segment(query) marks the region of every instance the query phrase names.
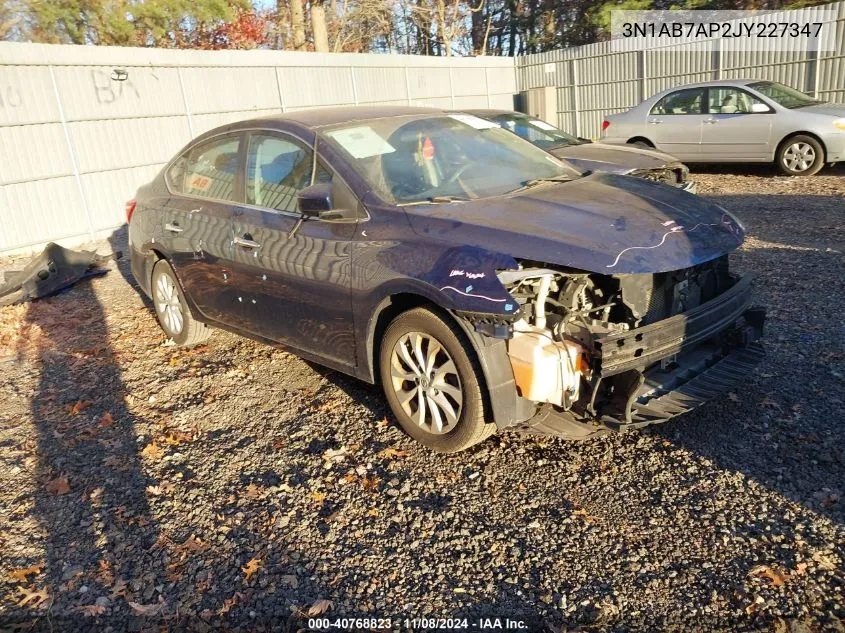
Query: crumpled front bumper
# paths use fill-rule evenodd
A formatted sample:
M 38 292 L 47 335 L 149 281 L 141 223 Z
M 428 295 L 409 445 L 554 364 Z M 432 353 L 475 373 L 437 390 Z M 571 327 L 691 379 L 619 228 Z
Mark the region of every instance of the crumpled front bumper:
M 603 432 L 637 428 L 663 422 L 697 407 L 723 394 L 747 377 L 765 353 L 760 342 L 765 320 L 765 308 L 750 307 L 749 278 L 743 278 L 722 295 L 688 312 L 651 325 L 604 337 L 597 341 L 597 350 L 602 356 L 593 385 L 594 393 L 599 393 L 602 381 L 611 382 L 615 396 L 611 401 L 601 402 L 594 397 L 586 416 L 543 405 L 534 417 L 518 425 L 519 431 L 577 439 L 581 439 Z

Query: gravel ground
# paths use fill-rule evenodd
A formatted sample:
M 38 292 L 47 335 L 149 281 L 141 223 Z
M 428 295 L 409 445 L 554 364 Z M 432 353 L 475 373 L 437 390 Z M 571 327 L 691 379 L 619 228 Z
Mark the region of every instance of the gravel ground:
M 482 617 L 522 620 L 527 631 L 769 631 L 798 633 L 845 630 L 845 388 L 844 312 L 845 168 L 808 179 L 773 177 L 768 169 L 708 169 L 695 172 L 701 192 L 740 215 L 751 236 L 733 259 L 734 267 L 758 275 L 757 297 L 769 308 L 766 361 L 734 392 L 662 427 L 575 444 L 504 433 L 456 457 L 437 455 L 416 447 L 391 421 L 379 390 L 274 349 L 219 331 L 202 347 L 186 353 L 167 344 L 147 305 L 127 280 L 127 264 L 52 299 L 0 309 L 0 628 L 85 631 L 190 630 L 296 631 L 308 629 L 307 612 L 339 617 L 403 618 L 466 617 L 471 631 Z

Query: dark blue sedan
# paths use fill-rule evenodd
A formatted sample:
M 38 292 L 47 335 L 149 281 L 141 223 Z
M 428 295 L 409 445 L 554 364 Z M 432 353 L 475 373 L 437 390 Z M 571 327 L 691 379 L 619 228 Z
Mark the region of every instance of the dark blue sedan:
M 750 305 L 750 282 L 729 270 L 728 254 L 742 243 L 745 229 L 732 214 L 704 199 L 649 180 L 612 174 L 583 175 L 555 157 L 493 123 L 468 114 L 409 107 L 360 107 L 313 110 L 241 122 L 211 130 L 193 141 L 127 204 L 132 270 L 140 286 L 152 298 L 161 327 L 178 345 L 197 345 L 215 326 L 291 349 L 302 357 L 383 386 L 390 408 L 409 436 L 442 453 L 462 450 L 505 428 L 580 439 L 600 433 L 662 422 L 726 391 L 760 359 L 764 310 Z

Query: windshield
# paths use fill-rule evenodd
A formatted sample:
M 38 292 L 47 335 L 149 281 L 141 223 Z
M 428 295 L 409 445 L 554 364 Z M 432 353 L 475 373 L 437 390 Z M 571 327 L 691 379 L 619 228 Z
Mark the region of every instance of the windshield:
M 581 174 L 554 157 L 501 128 L 496 124 L 467 114 L 444 114 L 440 115 L 405 116 L 353 122 L 333 126 L 321 132 L 324 139 L 344 155 L 355 170 L 382 198 L 395 204 L 403 204 L 428 201 L 443 202 L 458 199 L 474 199 L 500 195 L 520 188 L 533 181 L 551 178 L 575 179 Z
M 498 124 L 537 146 L 547 150 L 558 147 L 570 145 L 577 145 L 583 143 L 579 139 L 541 120 L 515 114 L 503 114 L 490 118 Z
M 776 102 L 782 106 L 790 109 L 822 103 L 822 102 L 812 98 L 801 92 L 788 86 L 779 83 L 764 81 L 748 84 L 748 86 Z

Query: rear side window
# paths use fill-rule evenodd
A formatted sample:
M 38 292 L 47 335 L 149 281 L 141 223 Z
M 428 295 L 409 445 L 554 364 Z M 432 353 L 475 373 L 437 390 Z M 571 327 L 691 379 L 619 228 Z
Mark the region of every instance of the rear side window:
M 250 139 L 247 157 L 246 190 L 246 203 L 253 205 L 283 211 L 297 211 L 297 192 L 311 184 L 313 153 L 310 148 L 300 144 L 291 138 L 274 135 L 252 134 Z
M 705 88 L 696 88 L 677 91 L 665 96 L 652 108 L 651 114 L 670 115 L 695 115 L 703 113 L 704 96 Z
M 240 135 L 224 137 L 207 142 L 193 148 L 178 158 L 170 167 L 166 173 L 167 184 L 173 192 L 226 201 L 237 201 L 235 183 L 237 172 Z

